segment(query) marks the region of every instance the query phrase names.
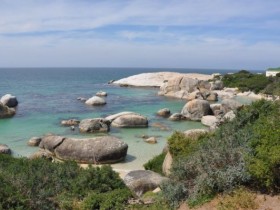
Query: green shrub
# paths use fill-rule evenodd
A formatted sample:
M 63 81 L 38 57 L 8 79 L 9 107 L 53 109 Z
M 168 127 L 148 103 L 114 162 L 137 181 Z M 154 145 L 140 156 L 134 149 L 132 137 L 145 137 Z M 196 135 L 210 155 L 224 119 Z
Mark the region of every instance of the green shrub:
M 146 163 L 143 165 L 145 169 L 146 170 L 150 170 L 160 174 L 163 174 L 162 170 L 162 166 L 166 155 L 166 153 L 162 153 L 154 157 Z
M 0 179 L 1 183 L 0 198 L 0 208 L 7 209 L 72 209 L 80 203 L 86 197 L 91 193 L 101 194 L 117 190 L 127 190 L 125 185 L 116 172 L 113 171 L 110 166 L 96 167 L 97 168 L 90 167 L 86 169 L 80 168 L 75 162 L 56 163 L 52 163 L 47 160 L 42 159 L 30 160 L 23 158 L 14 158 L 7 155 L 0 155 Z

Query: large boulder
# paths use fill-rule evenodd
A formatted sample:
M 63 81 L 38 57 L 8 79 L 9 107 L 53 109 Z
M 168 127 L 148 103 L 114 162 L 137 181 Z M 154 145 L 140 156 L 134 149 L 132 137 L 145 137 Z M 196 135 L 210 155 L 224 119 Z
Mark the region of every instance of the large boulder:
M 201 119 L 203 116 L 212 114 L 212 111 L 211 111 L 209 102 L 205 100 L 198 99 L 194 99 L 194 100 L 188 102 L 183 108 L 181 112 L 181 114 L 185 116 L 188 119 L 197 121 L 201 120 Z
M 80 132 L 86 133 L 103 132 L 108 132 L 110 129 L 110 121 L 107 120 L 102 118 L 96 118 L 92 119 L 85 119 L 80 122 L 79 127 Z
M 151 191 L 159 187 L 162 182 L 167 180 L 167 178 L 160 175 L 154 172 L 147 170 L 136 170 L 128 173 L 124 178 L 124 182 L 130 190 L 140 197 L 143 194 L 148 191 Z
M 215 128 L 219 124 L 219 120 L 216 116 L 210 115 L 205 115 L 207 116 L 203 116 L 201 119 L 201 123 L 204 125 Z
M 221 110 L 225 113 L 226 113 L 233 110 L 233 111 L 236 110 L 240 109 L 243 105 L 237 101 L 232 99 L 226 99 L 222 101 L 221 104 Z
M 210 90 L 222 90 L 224 87 L 223 82 L 220 80 L 216 80 L 212 82 L 210 82 L 211 85 Z
M 90 98 L 85 102 L 87 105 L 97 106 L 100 105 L 105 105 L 106 103 L 105 99 L 98 96 L 94 96 Z
M 0 144 L 0 154 L 11 154 L 11 149 L 5 144 Z
M 14 96 L 10 94 L 7 94 L 3 96 L 2 97 L 0 100 L 0 102 L 7 106 L 11 108 L 12 107 L 16 107 L 18 104 L 17 98 Z
M 105 119 L 111 121 L 111 125 L 112 127 L 125 128 L 133 128 L 144 127 L 148 127 L 148 119 L 144 116 L 141 115 L 137 113 L 129 112 L 122 112 L 120 113 L 106 117 Z
M 50 153 L 55 157 L 62 160 L 73 160 L 79 163 L 96 164 L 102 164 L 113 163 L 121 161 L 126 157 L 128 146 L 127 144 L 115 137 L 109 136 L 105 136 L 93 138 L 79 139 L 75 139 L 58 136 L 48 136 L 43 138 L 40 144 L 40 148 Z
M 16 112 L 14 108 L 9 108 L 9 107 L 5 105 L 0 102 L 0 118 L 8 118 L 14 116 Z

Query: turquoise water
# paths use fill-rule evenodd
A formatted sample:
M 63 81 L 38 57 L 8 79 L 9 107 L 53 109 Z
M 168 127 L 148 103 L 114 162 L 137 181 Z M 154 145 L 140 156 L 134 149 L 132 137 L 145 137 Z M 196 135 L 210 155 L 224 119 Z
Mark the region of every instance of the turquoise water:
M 164 124 L 170 129 L 166 132 L 154 127 L 134 129 L 119 129 L 113 128 L 109 134 L 120 138 L 129 145 L 128 151 L 128 155 L 125 162 L 112 166 L 119 169 L 136 169 L 141 168 L 144 163 L 161 152 L 166 142 L 167 137 L 171 135 L 174 130 L 184 131 L 190 129 L 203 127 L 201 123 L 184 121 L 182 122 L 173 122 L 156 116 L 155 114 L 159 109 L 167 107 L 173 112 L 180 112 L 185 103 L 184 100 L 171 99 L 157 95 L 158 89 L 138 88 L 123 88 L 106 84 L 109 80 L 122 78 L 144 72 L 167 71 L 173 71 L 169 69 L 137 69 L 129 68 L 125 69 L 115 68 L 67 68 L 59 69 L 53 68 L 49 69 L 37 68 L 32 69 L 0 69 L 0 96 L 10 93 L 18 97 L 19 103 L 16 114 L 13 118 L 0 120 L 0 143 L 5 143 L 12 149 L 15 156 L 28 156 L 39 148 L 28 147 L 26 143 L 32 136 L 41 136 L 49 133 L 78 138 L 89 137 L 93 137 L 99 134 L 80 134 L 77 130 L 72 132 L 69 128 L 60 126 L 60 121 L 64 119 L 74 118 L 81 119 L 107 116 L 113 114 L 124 111 L 133 111 L 144 115 L 148 117 L 150 125 L 157 122 Z M 106 99 L 107 103 L 105 106 L 97 107 L 88 106 L 77 100 L 77 97 L 83 97 L 88 98 L 94 95 L 99 90 L 107 91 L 108 95 Z M 158 136 L 158 144 L 152 145 L 145 143 L 141 137 L 143 135 L 154 136 Z M 199 70 L 175 69 L 176 72 L 196 72 L 203 73 L 224 72 L 215 70 Z

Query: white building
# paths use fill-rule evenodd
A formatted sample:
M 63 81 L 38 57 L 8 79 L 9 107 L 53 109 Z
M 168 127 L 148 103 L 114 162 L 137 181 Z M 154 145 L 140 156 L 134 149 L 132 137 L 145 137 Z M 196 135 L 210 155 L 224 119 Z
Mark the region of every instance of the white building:
M 280 67 L 278 68 L 270 68 L 266 70 L 266 77 L 272 76 L 276 76 L 276 74 L 280 73 Z

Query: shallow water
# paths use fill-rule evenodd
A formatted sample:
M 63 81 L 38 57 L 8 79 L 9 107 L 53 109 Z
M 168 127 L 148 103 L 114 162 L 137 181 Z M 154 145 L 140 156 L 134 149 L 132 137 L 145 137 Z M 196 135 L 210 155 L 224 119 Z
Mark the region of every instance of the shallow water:
M 172 113 L 179 112 L 185 104 L 184 100 L 171 99 L 157 95 L 158 89 L 136 88 L 123 88 L 107 84 L 108 80 L 117 79 L 144 72 L 167 71 L 173 71 L 168 69 L 123 69 L 113 68 L 109 69 L 95 68 L 85 68 L 45 69 L 40 68 L 36 69 L 0 69 L 0 96 L 9 93 L 16 95 L 19 101 L 19 105 L 17 109 L 17 114 L 13 118 L 0 120 L 0 143 L 5 143 L 12 149 L 15 156 L 28 156 L 38 149 L 26 145 L 28 139 L 34 136 L 40 136 L 50 133 L 78 138 L 87 137 L 93 137 L 99 134 L 81 134 L 77 131 L 72 131 L 67 127 L 60 126 L 60 121 L 64 119 L 74 118 L 81 119 L 98 117 L 102 117 L 124 111 L 133 111 L 144 115 L 148 117 L 150 125 L 157 122 L 166 125 L 169 129 L 164 131 L 154 127 L 134 129 L 119 129 L 113 128 L 109 134 L 120 138 L 129 145 L 127 159 L 122 163 L 114 164 L 113 168 L 130 170 L 142 168 L 142 165 L 154 156 L 160 153 L 166 143 L 167 137 L 171 135 L 174 130 L 184 131 L 189 129 L 205 127 L 200 123 L 184 121 L 182 122 L 173 122 L 166 119 L 160 118 L 155 115 L 158 110 L 165 107 L 170 109 Z M 77 100 L 77 97 L 84 97 L 88 98 L 94 95 L 99 90 L 107 91 L 108 95 L 106 99 L 107 103 L 105 106 L 94 107 L 88 106 Z M 158 136 L 158 144 L 152 145 L 144 142 L 141 135 Z M 218 71 L 208 70 L 199 70 L 193 71 L 186 69 L 175 69 L 174 71 L 185 72 L 213 73 Z

